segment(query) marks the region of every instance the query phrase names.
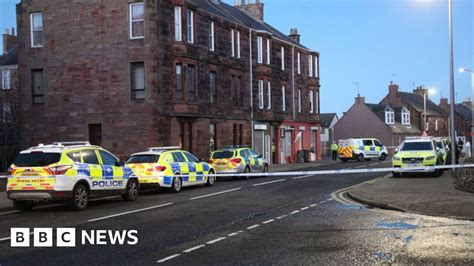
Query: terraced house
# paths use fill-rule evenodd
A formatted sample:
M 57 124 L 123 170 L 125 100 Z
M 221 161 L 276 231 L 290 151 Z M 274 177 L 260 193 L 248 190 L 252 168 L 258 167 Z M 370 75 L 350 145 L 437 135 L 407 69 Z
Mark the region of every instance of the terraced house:
M 287 36 L 264 22 L 264 5 L 259 1 L 236 1 L 233 6 L 217 0 L 92 0 L 70 1 L 44 0 L 24 0 L 17 6 L 21 105 L 20 117 L 23 146 L 60 140 L 89 140 L 125 157 L 129 154 L 151 146 L 179 145 L 203 158 L 207 158 L 211 150 L 229 145 L 252 145 L 256 150 L 274 163 L 294 162 L 298 150 L 309 150 L 310 159 L 319 159 L 319 53 L 303 46 L 299 41 L 300 37 L 296 28 Z

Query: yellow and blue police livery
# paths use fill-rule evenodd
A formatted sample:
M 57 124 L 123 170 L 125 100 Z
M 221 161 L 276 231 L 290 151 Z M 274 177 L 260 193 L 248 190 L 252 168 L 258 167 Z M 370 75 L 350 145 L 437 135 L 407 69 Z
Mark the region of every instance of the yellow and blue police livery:
M 139 185 L 138 178 L 134 175 L 132 170 L 115 156 L 101 147 L 91 145 L 87 142 L 59 142 L 48 145 L 39 145 L 20 152 L 16 159 L 9 169 L 10 173 L 7 184 L 7 197 L 13 201 L 15 207 L 22 210 L 30 210 L 36 201 L 69 201 L 72 207 L 77 210 L 85 209 L 88 205 L 90 198 L 111 195 L 122 195 L 123 199 L 127 201 L 137 200 Z
M 127 165 L 132 169 L 134 173 L 139 179 L 141 185 L 145 187 L 147 186 L 170 189 L 174 192 L 179 192 L 182 187 L 198 185 L 204 185 L 212 186 L 215 181 L 215 171 L 208 163 L 199 161 L 196 156 L 186 151 L 180 150 L 180 147 L 151 147 L 148 151 L 132 154 L 127 161 Z
M 211 155 L 209 162 L 216 170 L 218 174 L 242 173 L 259 172 L 268 172 L 268 162 L 261 156 L 257 154 L 254 150 L 249 148 L 246 146 L 229 146 L 224 149 L 214 151 Z M 249 176 L 244 176 L 248 179 L 249 179 Z

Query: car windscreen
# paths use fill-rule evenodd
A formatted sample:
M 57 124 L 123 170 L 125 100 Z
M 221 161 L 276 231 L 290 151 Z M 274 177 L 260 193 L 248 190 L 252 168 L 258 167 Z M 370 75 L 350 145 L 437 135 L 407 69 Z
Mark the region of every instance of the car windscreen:
M 154 163 L 158 162 L 159 156 L 160 155 L 133 155 L 135 156 L 131 156 L 127 161 L 127 163 L 131 164 L 136 163 Z
M 234 157 L 234 151 L 226 150 L 224 151 L 215 151 L 212 156 L 213 159 L 228 159 Z
M 46 166 L 59 162 L 59 161 L 61 157 L 61 153 L 49 153 L 37 152 L 34 152 L 30 153 L 23 153 L 19 154 L 17 158 L 15 159 L 14 164 L 15 166 L 24 167 L 39 167 Z
M 403 144 L 402 151 L 433 151 L 431 142 L 407 142 Z
M 437 147 L 441 149 L 443 149 L 444 148 L 443 144 L 444 143 L 440 141 L 438 142 L 437 140 L 436 145 Z

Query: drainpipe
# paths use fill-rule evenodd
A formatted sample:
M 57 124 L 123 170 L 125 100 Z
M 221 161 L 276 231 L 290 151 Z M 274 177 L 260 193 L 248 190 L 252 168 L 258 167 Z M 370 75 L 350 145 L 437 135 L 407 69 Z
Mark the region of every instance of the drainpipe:
M 252 33 L 253 31 L 250 27 L 249 32 L 249 44 L 250 42 L 249 65 L 250 73 L 249 77 L 250 81 L 249 80 L 250 98 L 251 118 L 251 147 L 254 148 L 254 118 L 253 97 L 253 50 Z

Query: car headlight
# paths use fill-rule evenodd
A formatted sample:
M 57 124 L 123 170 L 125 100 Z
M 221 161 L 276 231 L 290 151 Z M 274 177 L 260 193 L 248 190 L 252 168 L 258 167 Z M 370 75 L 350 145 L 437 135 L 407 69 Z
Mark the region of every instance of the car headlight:
M 399 161 L 402 159 L 399 157 L 393 157 L 393 160 L 395 161 Z
M 430 157 L 426 157 L 425 160 L 432 160 L 436 159 L 436 156 L 428 156 Z

